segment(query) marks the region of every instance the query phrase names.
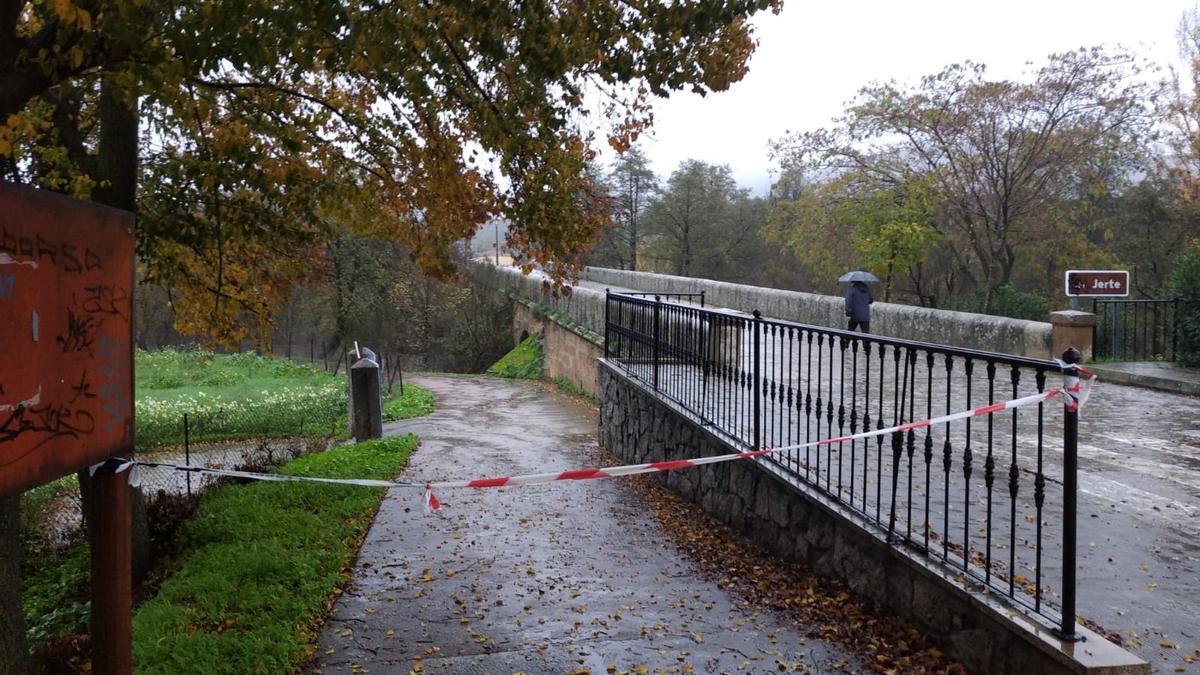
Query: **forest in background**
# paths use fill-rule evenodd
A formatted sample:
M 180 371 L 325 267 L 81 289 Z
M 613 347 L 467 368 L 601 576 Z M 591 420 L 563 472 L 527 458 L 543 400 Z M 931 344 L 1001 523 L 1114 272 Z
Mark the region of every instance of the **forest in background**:
M 1195 262 L 1200 245 L 1200 27 L 1193 13 L 1180 22 L 1180 48 L 1190 68 L 1186 73 L 1163 72 L 1125 51 L 1096 48 L 1052 55 L 1018 80 L 992 79 L 982 64 L 954 64 L 915 83 L 868 83 L 828 127 L 789 134 L 770 144 L 776 179 L 767 197 L 757 197 L 735 183 L 729 167 L 687 159 L 667 176 L 657 175 L 637 148 L 591 171 L 614 225 L 600 236 L 587 257 L 589 264 L 710 278 L 837 295 L 836 277 L 849 270 L 869 269 L 882 279 L 875 296 L 895 302 L 1044 320 L 1048 311 L 1068 307 L 1062 281 L 1066 269 L 1128 269 L 1132 279 L 1131 298 L 1190 298 L 1200 271 Z
M 1191 298 L 1200 283 L 1200 233 L 1200 104 L 1200 31 L 1192 14 L 1179 27 L 1180 48 L 1191 66 L 1185 73 L 1163 72 L 1125 51 L 1095 48 L 1050 56 L 1018 80 L 991 79 L 983 64 L 954 64 L 915 83 L 869 83 L 828 127 L 775 138 L 770 148 L 776 180 L 765 197 L 736 184 L 729 166 L 685 159 L 669 175 L 658 175 L 636 142 L 605 166 L 593 159 L 576 189 L 578 207 L 607 224 L 573 262 L 836 294 L 836 277 L 851 269 L 869 269 L 882 279 L 875 295 L 881 300 L 1039 320 L 1070 304 L 1062 289 L 1065 269 L 1129 269 L 1134 298 Z M 371 233 L 345 230 L 320 245 L 304 248 L 305 268 L 286 291 L 271 284 L 273 301 L 234 320 L 250 329 L 225 349 L 257 348 L 334 369 L 355 339 L 370 345 L 398 367 L 478 371 L 504 347 L 505 308 L 476 289 L 423 275 L 410 246 Z M 149 276 L 138 303 L 138 344 L 144 348 L 194 343 L 216 344 L 197 329 L 204 305 L 165 284 L 162 274 Z M 511 254 L 518 226 L 507 222 L 499 247 Z M 458 244 L 452 257 L 459 264 L 475 253 Z M 494 229 L 491 221 L 476 232 L 479 238 Z M 181 299 L 188 312 L 175 313 Z

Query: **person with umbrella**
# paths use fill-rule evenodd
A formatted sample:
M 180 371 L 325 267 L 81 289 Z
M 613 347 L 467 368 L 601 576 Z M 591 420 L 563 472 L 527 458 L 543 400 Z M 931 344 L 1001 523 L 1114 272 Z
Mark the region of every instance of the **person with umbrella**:
M 863 333 L 870 333 L 870 306 L 873 302 L 873 296 L 866 282 L 879 282 L 878 278 L 869 272 L 859 270 L 842 275 L 838 280 L 841 283 L 852 283 L 845 296 L 845 312 L 848 319 L 848 330 L 853 331 L 860 327 Z

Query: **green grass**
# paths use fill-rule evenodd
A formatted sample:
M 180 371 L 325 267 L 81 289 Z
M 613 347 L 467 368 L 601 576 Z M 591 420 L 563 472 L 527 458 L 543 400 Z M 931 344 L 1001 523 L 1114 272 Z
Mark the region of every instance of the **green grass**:
M 344 432 L 347 397 L 345 379 L 285 360 L 267 358 L 251 353 L 220 355 L 198 350 L 163 350 L 154 352 L 138 351 L 135 356 L 135 406 L 137 430 L 136 447 L 141 451 L 183 443 L 183 414 L 189 414 L 192 441 L 233 440 L 256 437 L 307 436 L 329 436 Z
M 564 392 L 570 395 L 586 399 L 595 402 L 595 397 L 565 378 L 560 377 L 550 380 L 554 385 Z
M 398 391 L 391 397 L 383 401 L 382 417 L 385 422 L 397 421 L 427 415 L 434 411 L 434 398 L 428 390 L 412 384 L 406 384 L 402 394 Z
M 27 624 L 27 635 L 31 649 L 36 650 L 56 635 L 87 633 L 90 603 L 88 599 L 89 577 L 89 548 L 84 542 L 78 542 L 64 553 L 23 561 L 22 602 Z
M 520 379 L 540 379 L 543 375 L 544 352 L 542 336 L 535 335 L 527 338 L 490 367 L 486 372 L 504 377 Z
M 20 530 L 23 536 L 30 535 L 45 516 L 44 512 L 57 497 L 65 493 L 77 490 L 78 482 L 76 474 L 72 473 L 46 484 L 31 489 L 21 494 Z
M 291 672 L 301 664 L 311 647 L 315 625 L 336 588 L 346 580 L 347 570 L 383 496 L 384 490 L 347 486 L 264 482 L 220 488 L 205 499 L 197 516 L 180 530 L 179 568 L 160 588 L 157 596 L 138 609 L 134 618 L 134 659 L 139 673 Z M 418 440 L 410 435 L 344 446 L 293 461 L 281 469 L 281 474 L 390 479 L 405 465 Z
M 211 389 L 234 393 L 239 388 L 255 389 L 258 384 L 280 380 L 301 381 L 318 381 L 330 379 L 335 376 L 287 360 L 267 358 L 251 352 L 228 355 L 219 355 L 209 351 L 194 349 L 179 350 L 164 349 L 156 351 L 138 350 L 135 355 L 135 388 L 140 393 L 155 392 L 156 396 L 168 396 L 172 392 L 182 393 L 196 390 Z

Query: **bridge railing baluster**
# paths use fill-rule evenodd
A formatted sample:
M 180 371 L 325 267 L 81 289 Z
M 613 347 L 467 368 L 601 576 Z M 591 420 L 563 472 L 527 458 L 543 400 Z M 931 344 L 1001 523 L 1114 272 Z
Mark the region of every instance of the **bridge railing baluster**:
M 782 321 L 702 306 L 701 293 L 651 293 L 643 297 L 609 291 L 605 297 L 604 358 L 663 399 L 739 448 L 783 448 L 779 455 L 764 455 L 801 489 L 850 509 L 894 543 L 982 584 L 1063 631 L 1074 624 L 1073 548 L 1076 435 L 1071 414 L 1063 423 L 1064 486 L 1047 479 L 1046 464 L 1057 465 L 1056 448 L 1047 448 L 1045 404 L 1038 402 L 1036 414 L 996 409 L 998 372 L 1007 369 L 1003 398 L 1047 392 L 1047 376 L 1061 371 L 1054 362 L 918 342 Z M 957 422 L 910 427 L 858 440 L 852 436 L 984 405 L 976 401 L 978 385 L 987 382 L 986 407 Z M 1046 502 L 1064 507 L 1062 538 L 1044 537 Z M 1151 342 L 1167 344 L 1167 330 L 1155 316 Z M 997 463 L 1007 460 L 1006 480 L 997 490 Z M 1061 582 L 1044 573 L 1048 562 L 1063 569 Z M 974 509 L 973 492 L 982 490 L 981 509 Z M 851 439 L 811 446 L 819 440 L 847 437 Z M 1018 543 L 1032 540 L 1032 556 Z M 995 424 L 997 415 L 1007 415 L 1007 424 Z M 933 467 L 940 446 L 940 470 Z

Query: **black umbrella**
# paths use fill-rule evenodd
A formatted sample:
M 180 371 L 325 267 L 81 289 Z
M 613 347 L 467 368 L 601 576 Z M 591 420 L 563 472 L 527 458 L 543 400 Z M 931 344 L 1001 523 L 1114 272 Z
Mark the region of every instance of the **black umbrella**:
M 838 279 L 839 283 L 865 282 L 870 283 L 877 283 L 881 281 L 876 275 L 864 270 L 857 270 L 843 274 Z

